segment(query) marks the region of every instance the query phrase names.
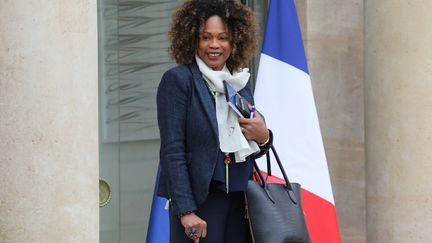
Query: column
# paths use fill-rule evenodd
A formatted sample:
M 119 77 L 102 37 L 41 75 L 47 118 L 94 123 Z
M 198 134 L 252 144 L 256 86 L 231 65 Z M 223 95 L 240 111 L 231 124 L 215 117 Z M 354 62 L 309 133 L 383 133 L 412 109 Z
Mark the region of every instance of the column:
M 17 0 L 13 1 L 1 1 L 0 6 L 0 184 L 0 243 L 31 243 L 35 242 L 54 243 L 65 242 L 90 243 L 99 242 L 98 221 L 98 147 L 97 14 L 96 1 L 82 0 L 58 0 L 54 1 Z
M 432 231 L 430 227 L 432 223 L 432 111 L 432 32 L 430 27 L 432 20 L 430 12 L 432 1 L 414 0 L 384 0 L 380 1 L 366 0 L 365 9 L 365 114 L 367 199 L 367 243 L 384 242 L 400 243 L 411 242 L 432 242 Z

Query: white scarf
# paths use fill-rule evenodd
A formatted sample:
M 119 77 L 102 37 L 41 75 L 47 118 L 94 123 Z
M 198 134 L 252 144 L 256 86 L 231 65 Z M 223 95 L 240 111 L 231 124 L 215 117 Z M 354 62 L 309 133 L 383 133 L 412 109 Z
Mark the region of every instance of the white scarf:
M 215 92 L 216 114 L 218 126 L 218 130 L 221 152 L 233 152 L 235 155 L 236 162 L 244 162 L 247 156 L 255 153 L 260 150 L 255 141 L 245 139 L 238 122 L 238 116 L 229 106 L 225 98 L 223 80 L 227 81 L 237 92 L 246 86 L 250 76 L 249 69 L 246 68 L 234 71 L 232 75 L 226 66 L 226 64 L 221 71 L 215 71 L 210 68 L 197 56 L 195 56 L 199 68 L 211 91 Z

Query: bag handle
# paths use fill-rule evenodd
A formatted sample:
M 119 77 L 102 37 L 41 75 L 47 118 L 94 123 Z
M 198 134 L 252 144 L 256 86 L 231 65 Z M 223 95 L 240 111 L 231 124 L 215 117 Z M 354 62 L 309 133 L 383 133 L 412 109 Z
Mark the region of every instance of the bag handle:
M 295 195 L 291 184 L 287 176 L 279 157 L 273 145 L 271 145 L 270 149 L 271 149 L 274 156 L 281 172 L 282 172 L 283 177 L 285 182 L 285 186 L 289 195 L 290 198 L 293 203 L 297 204 L 297 200 Z M 254 163 L 254 167 L 262 183 L 262 186 L 265 190 L 270 199 L 274 202 L 274 201 L 270 194 L 268 190 L 268 184 L 266 180 L 262 174 L 260 169 L 255 160 Z M 266 155 L 267 159 L 267 170 L 271 172 L 270 156 L 270 152 L 268 151 Z
M 269 152 L 268 150 L 266 154 L 267 170 L 267 174 L 268 176 L 272 176 L 271 167 L 271 162 Z

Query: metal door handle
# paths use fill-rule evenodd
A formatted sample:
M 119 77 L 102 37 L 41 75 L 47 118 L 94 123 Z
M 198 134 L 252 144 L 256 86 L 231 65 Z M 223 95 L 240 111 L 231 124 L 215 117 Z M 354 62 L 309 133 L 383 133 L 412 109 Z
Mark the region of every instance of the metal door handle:
M 99 205 L 100 207 L 104 207 L 110 202 L 112 195 L 111 188 L 108 182 L 101 178 L 99 180 Z

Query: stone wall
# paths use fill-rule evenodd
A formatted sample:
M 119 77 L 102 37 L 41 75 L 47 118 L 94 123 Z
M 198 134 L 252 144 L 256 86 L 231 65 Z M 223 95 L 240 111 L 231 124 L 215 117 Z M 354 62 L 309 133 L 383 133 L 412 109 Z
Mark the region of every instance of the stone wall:
M 98 160 L 97 51 L 97 14 L 96 1 L 78 0 L 37 1 L 33 0 L 0 1 L 0 186 L 0 243 L 29 243 L 38 242 L 53 243 L 64 242 L 91 243 L 98 242 Z
M 309 0 L 307 1 L 297 1 L 298 9 L 303 9 L 302 4 L 306 4 L 307 35 L 304 35 L 310 72 L 315 98 L 332 184 L 337 211 L 342 242 L 357 243 L 366 243 L 365 172 L 364 115 L 364 90 L 363 52 L 364 48 L 363 33 L 363 0 L 323 0 L 317 1 Z M 301 29 L 305 29 L 303 24 Z
M 432 18 L 430 12 L 432 1 L 414 0 L 410 1 L 396 0 L 373 1 L 367 0 L 365 6 L 366 27 L 365 32 L 365 107 L 367 175 L 367 241 L 371 243 L 385 242 L 400 243 L 410 242 L 423 243 L 432 242 L 432 232 L 430 228 L 432 221 L 432 176 L 432 95 L 432 32 L 430 25 Z

